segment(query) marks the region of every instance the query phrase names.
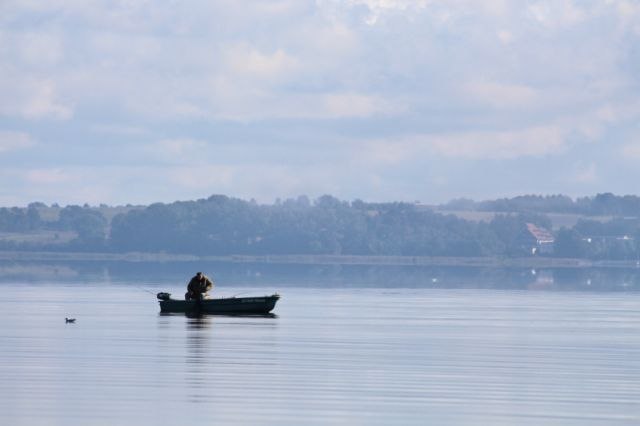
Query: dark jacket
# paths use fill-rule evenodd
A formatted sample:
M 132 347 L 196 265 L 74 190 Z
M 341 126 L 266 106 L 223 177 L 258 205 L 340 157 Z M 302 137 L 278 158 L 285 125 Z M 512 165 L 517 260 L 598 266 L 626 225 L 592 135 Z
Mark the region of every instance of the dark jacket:
M 213 282 L 209 278 L 202 274 L 199 278 L 197 275 L 192 278 L 188 284 L 187 289 L 189 293 L 196 295 L 205 293 L 213 288 Z

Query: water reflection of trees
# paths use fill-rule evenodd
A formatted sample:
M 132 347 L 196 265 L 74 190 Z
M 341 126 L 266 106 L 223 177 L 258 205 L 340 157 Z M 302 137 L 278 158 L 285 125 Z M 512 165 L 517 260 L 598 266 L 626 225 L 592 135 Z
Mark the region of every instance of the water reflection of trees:
M 210 273 L 217 282 L 228 287 L 255 287 L 276 286 L 275 291 L 287 287 L 312 287 L 358 288 L 369 287 L 392 288 L 468 288 L 525 289 L 555 289 L 601 291 L 640 291 L 640 268 L 609 267 L 605 268 L 531 268 L 517 267 L 509 268 L 468 266 L 464 267 L 415 265 L 319 265 L 216 262 L 203 262 L 199 268 Z M 153 281 L 155 285 L 161 285 L 164 290 L 186 285 L 185 277 L 192 276 L 194 266 L 188 262 L 146 263 L 104 262 L 77 262 L 66 264 L 64 278 L 45 273 L 32 277 L 34 281 L 42 280 L 47 276 L 47 282 L 59 280 L 68 283 L 76 280 L 81 281 L 120 283 L 127 284 Z M 20 272 L 28 273 L 34 265 L 28 264 L 29 268 L 20 268 Z M 44 272 L 51 271 L 52 265 L 44 265 Z M 6 280 L 15 282 L 15 276 L 9 275 Z M 192 326 L 197 327 L 200 320 L 194 319 Z M 0 283 L 4 279 L 0 270 Z M 6 271 L 15 271 L 15 266 Z

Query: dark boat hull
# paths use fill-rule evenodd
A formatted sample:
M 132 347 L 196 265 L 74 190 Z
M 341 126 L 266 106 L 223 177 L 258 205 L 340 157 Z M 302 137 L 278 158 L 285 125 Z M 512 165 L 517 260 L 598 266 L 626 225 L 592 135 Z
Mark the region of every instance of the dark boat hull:
M 209 314 L 234 315 L 254 315 L 267 314 L 273 310 L 280 296 L 276 294 L 270 296 L 256 297 L 248 297 L 236 298 L 236 297 L 216 299 L 208 299 L 197 301 L 192 301 L 169 299 L 159 300 L 161 313 Z

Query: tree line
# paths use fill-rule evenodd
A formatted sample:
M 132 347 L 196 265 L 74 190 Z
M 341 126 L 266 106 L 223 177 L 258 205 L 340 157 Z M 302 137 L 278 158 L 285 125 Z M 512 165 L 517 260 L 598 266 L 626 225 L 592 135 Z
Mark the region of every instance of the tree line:
M 591 216 L 637 216 L 640 211 L 640 197 L 632 195 L 617 196 L 611 193 L 602 193 L 592 197 L 579 197 L 575 199 L 565 195 L 524 195 L 511 198 L 505 198 L 477 202 L 469 199 L 455 199 L 441 206 L 445 209 L 475 211 L 508 212 L 564 213 Z
M 0 208 L 0 250 L 17 250 L 126 252 L 130 251 L 209 255 L 331 254 L 337 255 L 466 256 L 532 256 L 527 223 L 551 230 L 552 224 L 546 213 L 571 211 L 579 206 L 592 213 L 570 228 L 563 228 L 555 232 L 555 251 L 547 256 L 601 259 L 635 259 L 639 258 L 640 223 L 638 216 L 640 208 L 631 209 L 638 197 L 599 194 L 593 197 L 574 201 L 566 196 L 527 196 L 478 203 L 465 201 L 467 209 L 482 210 L 492 205 L 497 213 L 491 221 L 471 221 L 411 203 L 369 203 L 359 200 L 347 202 L 328 195 L 312 200 L 305 196 L 269 204 L 262 204 L 216 194 L 206 199 L 132 207 L 116 214 L 107 206 L 94 207 L 84 206 L 49 207 L 41 203 L 33 203 L 25 208 Z M 13 239 L 12 234 L 32 235 L 47 234 L 49 238 Z M 613 218 L 607 221 L 589 219 L 596 213 L 608 212 Z M 59 231 L 74 236 L 67 241 L 53 238 Z M 461 200 L 454 200 L 446 208 L 461 207 Z

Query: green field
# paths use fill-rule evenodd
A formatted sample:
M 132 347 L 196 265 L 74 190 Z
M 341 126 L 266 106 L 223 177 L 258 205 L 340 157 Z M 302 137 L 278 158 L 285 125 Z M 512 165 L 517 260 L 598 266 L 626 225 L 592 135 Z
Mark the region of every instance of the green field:
M 612 219 L 614 216 L 590 216 L 574 214 L 554 213 L 545 213 L 544 215 L 550 219 L 553 225 L 553 230 L 558 230 L 564 227 L 571 228 L 580 220 L 592 220 L 602 222 L 606 222 Z M 435 212 L 442 214 L 451 214 L 465 220 L 477 222 L 483 221 L 486 222 L 490 222 L 496 215 L 503 214 L 518 214 L 516 213 L 496 212 L 474 211 L 463 211 L 434 209 Z
M 9 242 L 42 245 L 50 245 L 65 244 L 77 238 L 77 233 L 70 231 L 60 231 L 41 230 L 35 231 L 21 233 L 13 232 L 0 232 L 0 242 Z

